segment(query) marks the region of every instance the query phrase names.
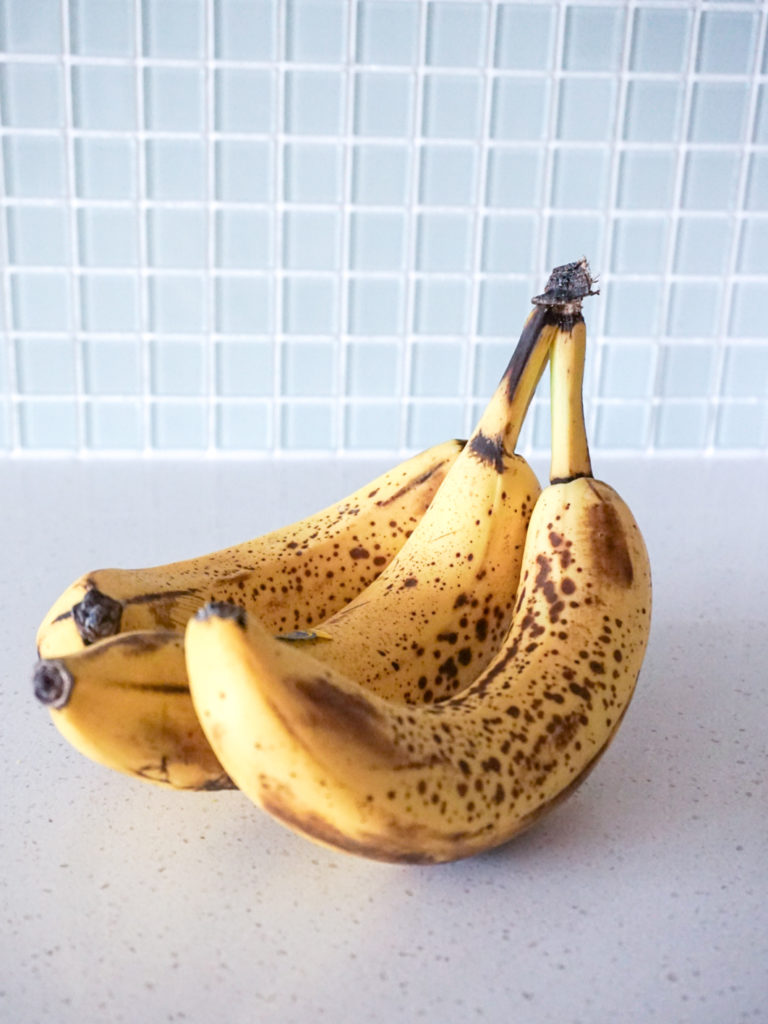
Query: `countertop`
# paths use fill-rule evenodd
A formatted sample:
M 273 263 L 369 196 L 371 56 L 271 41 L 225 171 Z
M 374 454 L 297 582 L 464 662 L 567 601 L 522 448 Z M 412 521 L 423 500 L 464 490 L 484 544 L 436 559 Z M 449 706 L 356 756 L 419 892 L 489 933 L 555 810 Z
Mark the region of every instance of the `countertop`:
M 299 838 L 252 806 L 240 792 L 170 793 L 93 765 L 68 746 L 30 692 L 36 626 L 52 602 L 75 577 L 95 567 L 162 563 L 242 540 L 327 504 L 386 467 L 384 462 L 152 461 L 0 461 L 3 570 L 0 591 L 2 778 L 0 1020 L 22 1024 L 185 1021 L 236 1024 L 454 1022 L 730 1024 L 768 1021 L 768 555 L 768 460 L 700 458 L 596 459 L 595 470 L 627 498 L 647 538 L 654 574 L 654 611 L 651 642 L 633 703 L 615 741 L 585 785 L 531 831 L 492 853 L 440 867 L 391 866 L 334 853 Z

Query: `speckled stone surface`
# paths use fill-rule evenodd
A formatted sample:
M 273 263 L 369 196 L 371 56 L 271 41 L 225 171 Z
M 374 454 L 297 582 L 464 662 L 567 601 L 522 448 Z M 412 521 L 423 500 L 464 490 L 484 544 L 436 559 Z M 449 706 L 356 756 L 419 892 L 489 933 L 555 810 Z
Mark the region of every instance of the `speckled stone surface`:
M 74 578 L 92 567 L 160 563 L 241 540 L 327 504 L 385 467 L 385 463 L 1 462 L 3 563 L 0 596 L 2 778 L 0 1019 L 19 1024 L 208 1021 L 249 1024 L 468 1022 L 726 1024 L 765 1021 L 768 998 L 768 616 L 768 461 L 602 460 L 594 468 L 627 498 L 647 538 L 654 572 L 654 618 L 650 647 L 633 704 L 615 742 L 584 786 L 530 832 L 491 854 L 439 867 L 399 867 L 368 862 L 315 847 L 260 813 L 238 792 L 174 794 L 112 774 L 70 749 L 31 695 L 35 628 L 50 604 Z

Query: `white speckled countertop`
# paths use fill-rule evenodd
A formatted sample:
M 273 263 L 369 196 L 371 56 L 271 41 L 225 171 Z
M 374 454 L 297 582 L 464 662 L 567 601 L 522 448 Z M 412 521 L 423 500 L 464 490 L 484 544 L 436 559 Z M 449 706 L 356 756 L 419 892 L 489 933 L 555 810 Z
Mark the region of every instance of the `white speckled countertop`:
M 255 809 L 237 792 L 176 795 L 112 774 L 70 749 L 31 695 L 36 625 L 54 599 L 78 574 L 100 566 L 160 563 L 238 541 L 330 502 L 385 467 L 383 463 L 91 462 L 1 461 L 3 564 L 0 599 L 2 777 L 0 1019 L 15 1024 L 86 1024 L 182 1021 L 262 1024 L 520 1021 L 524 1024 L 733 1024 L 768 1020 L 768 528 L 768 460 L 631 461 L 600 458 L 595 469 L 621 491 L 636 513 L 650 548 L 655 584 L 653 635 L 636 696 L 617 739 L 582 789 L 524 836 L 489 855 L 434 868 L 390 866 L 336 854 L 299 838 Z

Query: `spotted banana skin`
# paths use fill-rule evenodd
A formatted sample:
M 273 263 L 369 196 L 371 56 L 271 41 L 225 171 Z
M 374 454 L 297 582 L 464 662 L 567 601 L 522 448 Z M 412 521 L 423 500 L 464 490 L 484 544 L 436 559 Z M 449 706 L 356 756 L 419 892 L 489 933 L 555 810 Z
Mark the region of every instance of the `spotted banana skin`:
M 376 578 L 410 536 L 466 442 L 448 439 L 406 460 L 338 502 L 309 517 L 236 545 L 179 562 L 142 569 L 102 569 L 84 574 L 59 597 L 44 618 L 37 632 L 38 655 L 48 659 L 75 652 L 116 633 L 150 629 L 183 631 L 187 619 L 209 600 L 226 600 L 239 602 L 275 632 L 308 626 L 334 613 Z
M 435 702 L 460 692 L 482 671 L 503 640 L 512 619 L 529 519 L 542 488 L 529 464 L 514 450 L 527 409 L 545 366 L 554 340 L 563 328 L 559 317 L 543 307 L 529 316 L 507 367 L 469 439 L 413 533 L 381 575 L 345 607 L 317 625 L 326 637 L 311 644 L 315 658 L 355 679 L 362 687 L 387 699 L 414 704 Z
M 238 546 L 184 562 L 142 570 L 103 570 L 85 575 L 64 593 L 47 615 L 37 635 L 40 658 L 34 670 L 34 690 L 39 701 L 48 707 L 54 724 L 68 742 L 94 763 L 172 789 L 202 790 L 233 788 L 197 721 L 189 693 L 183 647 L 183 627 L 190 616 L 207 601 L 236 600 L 276 631 L 296 622 L 312 622 L 370 583 L 406 541 L 466 442 L 448 440 L 409 459 L 341 501 L 309 518 Z
M 554 325 L 542 314 L 528 326 L 469 444 L 453 440 L 431 449 L 314 517 L 243 545 L 186 562 L 137 572 L 106 570 L 78 581 L 49 612 L 37 638 L 42 659 L 36 670 L 36 692 L 65 738 L 93 761 L 175 788 L 211 788 L 222 772 L 195 717 L 186 681 L 183 649 L 176 639 L 191 615 L 205 603 L 231 602 L 283 637 L 313 637 L 338 655 L 345 647 L 338 621 L 326 618 L 362 593 L 362 616 L 347 619 L 352 650 L 359 651 L 360 630 L 369 634 L 363 651 L 378 650 L 393 638 L 393 656 L 404 663 L 397 683 L 407 680 L 412 693 L 430 693 L 418 683 L 435 662 L 432 638 L 452 646 L 455 629 L 472 630 L 472 636 L 438 666 L 438 677 L 453 689 L 486 660 L 513 605 L 525 532 L 539 484 L 528 464 L 513 451 L 524 412 L 543 369 Z M 444 561 L 448 586 L 439 617 L 422 625 L 416 618 L 428 576 Z M 141 638 L 155 631 L 158 640 L 145 646 L 147 669 L 154 671 L 154 690 L 132 688 Z M 378 591 L 378 602 L 371 599 L 376 581 L 404 548 L 416 551 Z M 410 634 L 422 627 L 424 645 L 398 650 L 396 627 Z M 62 672 L 71 680 L 65 703 L 49 699 Z M 105 705 L 101 716 L 90 715 L 82 695 L 91 689 Z M 160 691 L 165 732 L 159 735 L 150 730 Z M 177 765 L 182 760 L 186 770 L 137 771 L 137 764 Z M 187 737 L 182 759 L 177 750 L 176 732 Z M 121 710 L 119 717 L 108 713 L 109 694 Z M 136 648 L 109 642 L 134 636 Z M 405 597 L 391 592 L 398 577 Z
M 647 551 L 631 511 L 615 490 L 592 476 L 581 405 L 584 335 L 579 303 L 593 283 L 580 262 L 559 269 L 527 327 L 529 340 L 553 331 L 553 460 L 549 486 L 512 506 L 525 523 L 512 597 L 502 597 L 499 584 L 482 589 L 491 564 L 487 552 L 512 485 L 503 476 L 515 464 L 514 445 L 520 417 L 509 413 L 510 381 L 496 393 L 478 429 L 445 473 L 442 486 L 386 563 L 360 591 L 359 607 L 377 613 L 367 620 L 352 598 L 331 612 L 324 597 L 314 613 L 261 615 L 252 579 L 241 566 L 218 575 L 213 588 L 209 565 L 195 584 L 109 594 L 87 576 L 77 601 L 55 605 L 48 618 L 70 638 L 35 667 L 34 691 L 65 738 L 89 758 L 142 780 L 179 790 L 238 788 L 258 806 L 296 832 L 324 846 L 380 861 L 427 864 L 456 860 L 492 849 L 528 828 L 579 787 L 611 744 L 631 701 L 648 642 L 651 608 L 651 577 Z M 266 594 L 296 601 L 323 571 L 302 573 L 290 556 L 303 557 L 319 538 L 311 532 L 305 548 L 283 536 L 276 557 L 301 585 L 269 579 Z M 365 562 L 381 550 L 358 530 L 345 548 L 335 536 L 330 557 Z M 345 619 L 356 640 L 338 666 L 327 654 L 338 644 Z M 422 545 L 418 532 L 435 506 L 443 528 Z M 451 476 L 463 482 L 441 508 L 438 500 Z M 474 643 L 487 639 L 490 621 L 497 621 L 484 663 Z M 481 493 L 491 527 L 471 502 Z M 412 670 L 425 655 L 431 669 L 416 678 Z M 355 671 L 359 664 L 376 664 L 378 675 Z M 373 601 L 380 579 L 389 598 Z M 477 480 L 495 479 L 493 497 Z M 401 555 L 412 544 L 410 570 Z M 395 496 L 413 490 L 401 482 Z
M 462 694 L 431 705 L 404 707 L 373 694 L 349 677 L 317 660 L 308 648 L 279 643 L 254 620 L 228 615 L 223 608 L 205 610 L 188 623 L 185 648 L 192 698 L 205 733 L 229 775 L 252 801 L 296 832 L 323 845 L 372 859 L 408 863 L 435 863 L 467 857 L 500 845 L 531 825 L 581 784 L 611 742 L 632 698 L 648 638 L 651 607 L 650 563 L 640 530 L 625 502 L 606 483 L 584 477 L 546 487 L 536 504 L 526 540 L 520 589 L 511 627 L 495 657 Z
M 422 864 L 456 860 L 494 848 L 523 832 L 582 784 L 611 743 L 633 697 L 649 637 L 652 595 L 650 563 L 642 535 L 629 507 L 612 487 L 593 477 L 585 424 L 582 395 L 586 337 L 580 299 L 595 292 L 586 259 L 553 270 L 546 293 L 533 300 L 559 323 L 550 354 L 552 398 L 552 453 L 549 484 L 537 498 L 528 526 L 512 621 L 493 657 L 464 690 L 431 703 L 401 704 L 372 691 L 351 674 L 321 661 L 307 645 L 281 643 L 241 609 L 225 604 L 208 606 L 187 623 L 185 650 L 191 695 L 203 729 L 227 773 L 255 804 L 304 837 L 335 849 L 378 860 Z M 439 580 L 420 594 L 426 608 L 438 602 Z
M 459 692 L 480 672 L 500 644 L 512 618 L 527 528 L 541 486 L 530 467 L 519 455 L 504 456 L 502 470 L 475 455 L 468 444 L 465 457 L 457 461 L 421 522 L 394 560 L 373 583 L 336 614 L 319 624 L 323 635 L 310 645 L 315 658 L 352 676 L 367 689 L 386 698 L 411 703 L 430 703 Z

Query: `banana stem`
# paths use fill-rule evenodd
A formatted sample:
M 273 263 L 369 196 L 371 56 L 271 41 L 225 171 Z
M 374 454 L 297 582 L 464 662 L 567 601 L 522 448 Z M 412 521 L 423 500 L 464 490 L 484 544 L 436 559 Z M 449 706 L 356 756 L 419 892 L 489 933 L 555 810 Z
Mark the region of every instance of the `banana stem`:
M 545 368 L 558 330 L 558 321 L 547 307 L 537 306 L 530 315 L 524 327 L 520 340 L 504 375 L 502 383 L 506 385 L 508 408 L 506 428 L 503 432 L 505 447 L 511 451 L 516 447 L 525 417 Z
M 469 451 L 483 460 L 493 462 L 500 468 L 503 464 L 503 453 L 515 450 L 526 414 L 546 365 L 553 344 L 565 332 L 570 332 L 581 317 L 581 299 L 595 293 L 592 289 L 593 282 L 586 259 L 554 268 L 543 294 L 533 298 L 534 307 L 525 324 L 518 343 L 498 386 L 469 441 Z M 589 460 L 584 446 L 584 452 L 588 466 Z
M 516 447 L 525 416 L 548 360 L 551 346 L 557 333 L 558 320 L 546 306 L 537 306 L 528 317 L 516 347 L 497 388 L 479 422 L 469 443 L 470 449 L 480 456 L 500 458 L 502 451 L 512 452 Z
M 592 471 L 583 406 L 583 383 L 586 347 L 586 327 L 580 312 L 564 321 L 554 340 L 550 356 L 551 410 L 551 454 L 550 479 L 552 483 L 566 482 L 579 477 L 592 477 Z

